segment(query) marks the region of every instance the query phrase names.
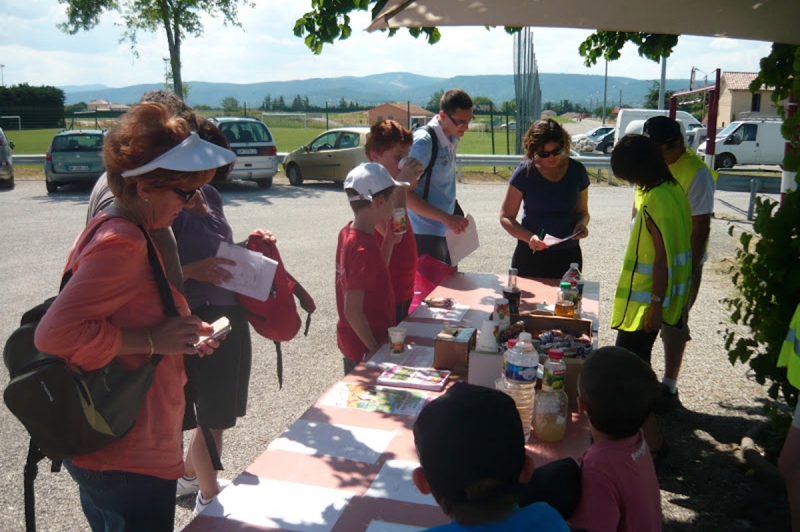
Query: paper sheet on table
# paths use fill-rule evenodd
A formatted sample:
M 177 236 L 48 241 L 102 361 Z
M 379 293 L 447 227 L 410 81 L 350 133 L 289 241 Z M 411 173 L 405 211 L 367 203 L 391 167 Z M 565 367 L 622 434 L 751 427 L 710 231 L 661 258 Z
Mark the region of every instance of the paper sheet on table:
M 423 318 L 454 322 L 461 322 L 470 306 L 456 303 L 452 308 L 444 308 L 430 307 L 423 302 L 417 308 L 419 312 L 415 311 L 415 318 Z
M 401 390 L 395 388 L 340 382 L 322 399 L 321 404 L 328 406 L 376 411 L 388 414 L 405 415 L 414 417 L 418 416 L 424 406 L 434 398 L 421 391 Z
M 417 368 L 429 368 L 433 367 L 434 353 L 434 348 L 425 346 L 406 344 L 403 354 L 391 354 L 389 344 L 383 344 L 373 356 L 370 360 L 366 362 L 367 366 L 374 367 L 379 366 L 384 369 L 388 368 L 391 365 L 400 365 Z
M 553 246 L 559 244 L 563 242 L 571 239 L 580 234 L 583 231 L 579 231 L 567 237 L 563 238 L 558 238 L 553 236 L 549 234 L 546 234 L 543 239 L 543 242 L 549 246 Z
M 264 301 L 269 297 L 278 263 L 264 256 L 260 253 L 232 244 L 221 242 L 217 252 L 217 257 L 229 259 L 236 262 L 235 266 L 226 265 L 221 266 L 233 274 L 231 281 L 221 284 L 222 288 L 251 297 L 260 301 Z
M 445 235 L 452 265 L 456 265 L 462 260 L 478 249 L 480 245 L 477 227 L 473 215 L 469 214 L 465 217 L 469 220 L 469 224 L 463 233 L 457 234 L 448 229 Z

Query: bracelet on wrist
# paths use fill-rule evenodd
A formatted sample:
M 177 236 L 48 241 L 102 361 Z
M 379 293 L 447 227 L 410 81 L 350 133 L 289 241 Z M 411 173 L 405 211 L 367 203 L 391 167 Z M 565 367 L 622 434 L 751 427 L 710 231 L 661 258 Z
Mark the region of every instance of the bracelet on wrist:
M 153 356 L 155 351 L 154 346 L 154 342 L 152 336 L 151 330 L 148 328 L 149 329 L 145 329 L 146 338 L 149 346 L 149 351 L 148 358 L 152 357 Z

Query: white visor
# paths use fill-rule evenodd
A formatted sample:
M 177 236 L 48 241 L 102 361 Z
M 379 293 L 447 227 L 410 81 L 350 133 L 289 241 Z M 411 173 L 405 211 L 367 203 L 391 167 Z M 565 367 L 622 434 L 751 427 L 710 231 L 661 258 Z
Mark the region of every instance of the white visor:
M 177 171 L 202 171 L 217 168 L 232 163 L 236 158 L 235 154 L 231 151 L 201 139 L 196 132 L 191 132 L 189 137 L 168 151 L 142 166 L 121 172 L 123 178 L 142 175 L 158 168 Z

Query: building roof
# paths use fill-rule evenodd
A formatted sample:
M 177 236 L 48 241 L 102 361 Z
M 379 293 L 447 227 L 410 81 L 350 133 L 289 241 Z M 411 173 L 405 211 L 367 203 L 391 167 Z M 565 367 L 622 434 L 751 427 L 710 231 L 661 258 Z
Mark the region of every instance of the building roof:
M 758 74 L 757 73 L 743 72 L 725 72 L 722 76 L 724 79 L 729 90 L 744 90 L 749 91 L 750 84 L 754 81 Z M 774 90 L 774 87 L 762 87 L 761 90 Z
M 388 105 L 399 109 L 406 112 L 410 108 L 411 115 L 433 116 L 433 113 L 415 104 L 410 104 L 399 102 L 395 102 L 391 103 L 386 103 L 375 107 L 380 107 Z

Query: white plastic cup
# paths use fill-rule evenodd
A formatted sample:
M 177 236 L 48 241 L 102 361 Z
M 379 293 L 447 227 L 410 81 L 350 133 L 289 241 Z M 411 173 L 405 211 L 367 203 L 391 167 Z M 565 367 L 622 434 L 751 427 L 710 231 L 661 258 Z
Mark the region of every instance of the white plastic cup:
M 407 334 L 407 329 L 403 327 L 391 327 L 388 329 L 390 341 L 390 354 L 400 354 L 404 353 L 405 345 L 405 341 Z
M 498 338 L 500 323 L 494 320 L 484 320 L 482 324 L 477 342 L 479 348 L 484 351 L 497 352 L 499 348 L 498 342 Z
M 394 208 L 393 211 L 393 230 L 395 234 L 403 234 L 407 232 L 407 225 L 408 223 L 406 209 L 404 208 Z

